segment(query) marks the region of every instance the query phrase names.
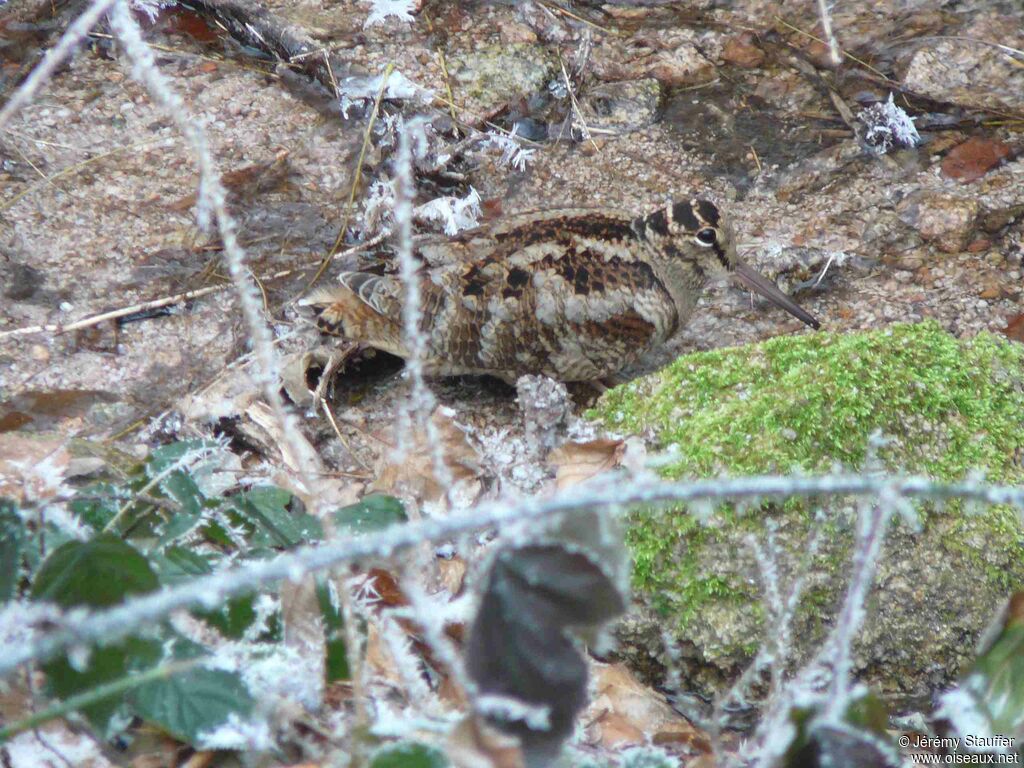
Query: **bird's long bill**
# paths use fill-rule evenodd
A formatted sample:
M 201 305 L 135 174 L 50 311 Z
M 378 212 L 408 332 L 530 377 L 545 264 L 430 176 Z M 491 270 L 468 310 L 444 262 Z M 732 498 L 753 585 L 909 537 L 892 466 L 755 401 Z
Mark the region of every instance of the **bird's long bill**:
M 746 263 L 741 262 L 735 265 L 735 272 L 745 286 L 764 297 L 777 306 L 785 310 L 812 328 L 817 329 L 821 326 L 815 318 L 802 308 L 792 299 L 779 289 L 776 285 Z

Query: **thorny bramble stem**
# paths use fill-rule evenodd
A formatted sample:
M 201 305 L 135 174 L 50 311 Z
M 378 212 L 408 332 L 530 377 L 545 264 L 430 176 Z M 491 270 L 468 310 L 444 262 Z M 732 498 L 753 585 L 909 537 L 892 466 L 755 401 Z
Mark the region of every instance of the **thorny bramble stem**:
M 623 482 L 621 476 L 573 487 L 552 497 L 520 499 L 513 503 L 491 502 L 444 519 L 426 518 L 371 535 L 298 549 L 270 560 L 253 563 L 200 578 L 157 593 L 135 598 L 108 610 L 93 612 L 78 610 L 67 613 L 52 632 L 34 642 L 7 649 L 0 661 L 0 676 L 29 661 L 47 659 L 75 644 L 116 641 L 146 624 L 161 621 L 173 611 L 196 606 L 217 606 L 230 596 L 287 578 L 295 578 L 343 564 L 362 561 L 371 557 L 390 557 L 400 550 L 428 541 L 436 541 L 506 523 L 617 505 L 668 502 L 833 495 L 877 496 L 885 491 L 902 501 L 908 498 L 943 500 L 960 498 L 992 504 L 1008 504 L 1024 512 L 1024 487 L 998 486 L 969 481 L 954 484 L 937 482 L 925 477 L 896 477 L 837 474 L 814 477 L 761 476 L 688 482 L 668 482 L 653 480 Z

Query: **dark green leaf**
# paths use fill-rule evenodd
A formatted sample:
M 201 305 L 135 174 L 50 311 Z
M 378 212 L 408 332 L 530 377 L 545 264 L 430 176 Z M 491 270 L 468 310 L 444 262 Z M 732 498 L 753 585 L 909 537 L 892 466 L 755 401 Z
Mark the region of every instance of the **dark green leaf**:
M 173 466 L 189 453 L 200 456 L 205 452 L 211 452 L 220 448 L 216 441 L 195 439 L 176 442 L 154 449 L 147 460 L 146 465 L 146 471 L 149 477 L 155 477 Z
M 13 597 L 16 591 L 19 571 L 22 559 L 21 555 L 24 538 L 24 524 L 17 512 L 13 502 L 7 499 L 0 498 L 0 603 L 5 602 Z
M 326 662 L 326 682 L 332 682 L 340 680 L 347 680 L 351 678 L 344 635 L 344 622 L 343 617 L 333 604 L 328 587 L 322 580 L 317 582 L 317 595 L 323 618 L 327 643 Z
M 83 522 L 97 531 L 101 530 L 113 519 L 125 499 L 119 498 L 124 494 L 118 487 L 108 483 L 95 483 L 77 492 L 70 504 L 70 511 Z
M 395 524 L 405 522 L 407 518 L 401 501 L 393 497 L 379 494 L 374 494 L 365 497 L 358 503 L 344 507 L 334 512 L 333 515 L 339 534 L 356 535 L 379 531 Z
M 136 713 L 145 720 L 161 728 L 176 738 L 196 745 L 200 734 L 212 731 L 225 723 L 233 713 L 244 719 L 252 712 L 253 701 L 247 688 L 237 675 L 226 671 L 197 667 L 164 679 L 145 684 L 132 692 L 128 698 Z
M 187 581 L 195 577 L 212 573 L 212 569 L 207 557 L 187 548 L 179 546 L 171 546 L 161 553 L 151 555 L 151 561 L 163 585 L 172 585 Z
M 123 642 L 92 649 L 85 663 L 73 666 L 65 655 L 43 665 L 49 692 L 57 698 L 64 699 L 87 691 L 153 665 L 159 661 L 162 651 L 160 641 L 131 638 Z M 100 701 L 84 709 L 83 714 L 106 736 L 115 735 L 108 730 L 114 715 L 123 709 L 124 699 L 120 696 Z M 126 718 L 120 717 L 117 721 L 127 723 Z
M 451 764 L 443 753 L 437 748 L 419 743 L 411 742 L 386 746 L 376 752 L 371 760 L 370 768 L 445 768 Z
M 159 582 L 148 561 L 136 549 L 113 535 L 101 535 L 88 542 L 71 541 L 57 548 L 45 561 L 35 577 L 32 592 L 33 600 L 53 602 L 63 607 L 82 605 L 101 607 L 117 604 L 127 595 L 145 593 L 158 588 Z
M 181 546 L 171 546 L 164 552 L 150 556 L 163 585 L 172 585 L 190 580 L 213 572 L 208 557 Z M 222 606 L 212 610 L 192 610 L 193 615 L 203 619 L 218 629 L 227 637 L 240 638 L 256 618 L 252 595 L 244 595 L 229 600 Z
M 32 590 L 33 600 L 54 602 L 64 607 L 83 605 L 102 607 L 118 603 L 127 595 L 150 592 L 159 586 L 156 576 L 145 558 L 135 549 L 114 536 L 102 535 L 90 542 L 71 541 L 54 550 L 37 573 Z M 92 650 L 86 664 L 72 665 L 66 656 L 56 659 L 44 666 L 50 691 L 59 698 L 67 698 L 124 676 L 130 672 L 150 666 L 158 661 L 161 653 L 160 641 L 132 638 L 120 644 Z M 95 725 L 105 733 L 112 717 L 121 706 L 121 700 L 116 698 L 96 703 L 84 711 Z
M 162 547 L 167 546 L 188 533 L 198 525 L 202 520 L 202 514 L 181 513 L 173 516 L 169 522 L 161 529 L 158 547 Z
M 166 495 L 173 499 L 181 506 L 182 512 L 189 515 L 198 516 L 202 510 L 205 498 L 192 477 L 187 473 L 180 471 L 174 471 L 161 481 L 159 486 Z
M 978 658 L 971 673 L 967 677 L 962 687 L 972 693 L 990 719 L 993 734 L 1015 734 L 1024 729 L 1024 623 L 1009 623 L 988 650 Z
M 292 500 L 292 495 L 286 491 L 272 486 L 260 486 L 232 497 L 232 501 L 240 514 L 257 529 L 252 543 L 282 547 L 290 547 L 322 538 L 322 528 L 318 520 L 303 512 L 295 512 L 288 508 Z

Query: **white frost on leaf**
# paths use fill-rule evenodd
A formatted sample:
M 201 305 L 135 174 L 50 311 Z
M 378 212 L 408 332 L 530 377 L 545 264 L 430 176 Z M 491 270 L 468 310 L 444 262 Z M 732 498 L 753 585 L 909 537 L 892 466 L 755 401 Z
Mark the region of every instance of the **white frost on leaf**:
M 421 220 L 443 222 L 445 234 L 452 236 L 463 230 L 478 226 L 481 213 L 480 205 L 481 199 L 478 192 L 472 186 L 464 198 L 453 196 L 444 196 L 417 207 L 414 212 L 415 217 Z
M 289 646 L 279 645 L 271 646 L 246 642 L 224 642 L 204 662 L 204 667 L 239 673 L 249 691 L 259 691 L 261 706 L 271 710 L 279 702 L 296 702 L 306 707 L 316 707 L 319 701 L 320 681 L 310 676 L 309 670 L 298 650 Z
M 958 736 L 962 739 L 969 735 L 984 738 L 993 736 L 992 722 L 980 706 L 975 695 L 965 688 L 970 687 L 971 681 L 969 676 L 964 686 L 953 689 L 942 694 L 939 702 L 939 706 L 934 715 L 935 718 L 942 718 L 948 721 Z
M 357 104 L 361 106 L 374 101 L 381 90 L 384 74 L 371 77 L 352 77 L 342 79 L 338 86 L 340 105 L 343 116 L 347 119 L 349 110 Z M 415 100 L 424 104 L 432 103 L 435 94 L 430 90 L 420 86 L 398 71 L 392 71 L 389 76 L 383 92 L 383 100 Z
M 476 708 L 479 713 L 506 722 L 522 722 L 533 731 L 545 731 L 550 729 L 550 707 L 543 705 L 533 705 L 512 697 L 493 694 L 484 694 L 478 696 L 475 702 Z
M 63 621 L 65 615 L 61 608 L 54 604 L 42 602 L 32 602 L 13 600 L 0 607 L 0 647 L 7 652 L 13 652 L 24 646 L 36 643 L 39 637 L 46 635 L 48 627 L 59 626 Z
M 527 163 L 536 150 L 523 148 L 516 139 L 518 123 L 508 135 L 488 132 L 481 143 L 482 147 L 499 149 L 502 153 L 500 163 L 505 166 L 510 167 L 521 172 L 526 170 Z
M 414 22 L 413 12 L 417 10 L 417 0 L 372 0 L 372 5 L 370 13 L 363 26 L 367 28 L 376 24 L 383 23 L 390 17 L 394 17 L 403 22 Z
M 232 712 L 226 721 L 210 731 L 205 731 L 198 734 L 199 748 L 207 750 L 233 750 L 251 753 L 269 751 L 274 745 L 269 726 L 266 722 L 260 719 L 252 720 L 244 720 L 236 713 Z
M 176 4 L 175 0 L 130 0 L 130 7 L 135 11 L 146 16 L 150 23 L 154 22 L 159 15 L 161 10 L 175 6 Z
M 874 104 L 859 113 L 857 118 L 866 126 L 863 140 L 879 154 L 884 154 L 894 147 L 913 147 L 920 143 L 920 137 L 912 118 L 900 107 L 894 103 L 894 95 L 890 93 L 888 102 Z

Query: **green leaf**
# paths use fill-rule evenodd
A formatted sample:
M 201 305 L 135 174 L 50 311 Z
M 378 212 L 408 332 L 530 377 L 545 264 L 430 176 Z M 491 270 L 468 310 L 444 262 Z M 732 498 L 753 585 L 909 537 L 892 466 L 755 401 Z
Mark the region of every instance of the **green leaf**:
M 198 457 L 204 453 L 208 453 L 221 448 L 217 441 L 197 439 L 176 442 L 153 449 L 145 464 L 147 475 L 152 478 L 167 470 L 178 462 L 189 453 L 193 453 Z
M 34 600 L 52 602 L 64 607 L 83 605 L 102 607 L 118 604 L 127 595 L 147 593 L 158 588 L 159 582 L 148 561 L 134 548 L 115 536 L 107 534 L 86 542 L 71 541 L 54 550 L 42 565 L 35 578 L 31 594 Z
M 386 746 L 376 752 L 371 760 L 370 768 L 445 768 L 450 765 L 449 761 L 442 751 L 434 747 L 414 742 L 408 742 L 399 744 Z
M 161 583 L 165 585 L 173 585 L 190 580 L 195 577 L 212 573 L 212 567 L 207 557 L 192 550 L 181 546 L 171 546 L 161 553 L 151 555 L 151 561 L 159 577 Z
M 190 475 L 181 471 L 173 471 L 159 483 L 159 487 L 166 495 L 173 499 L 181 506 L 182 512 L 188 515 L 198 516 L 203 509 L 205 498 L 198 486 Z
M 69 506 L 72 513 L 84 523 L 97 531 L 102 530 L 114 517 L 123 502 L 120 498 L 124 492 L 116 486 L 109 483 L 95 483 L 78 491 Z
M 136 713 L 145 720 L 161 728 L 174 737 L 197 746 L 200 735 L 214 730 L 225 723 L 233 713 L 244 719 L 253 711 L 253 700 L 247 688 L 237 674 L 221 670 L 198 667 L 146 684 L 131 692 L 129 699 Z
M 326 655 L 326 682 L 351 679 L 344 633 L 344 619 L 331 600 L 329 589 L 324 581 L 317 580 L 317 597 L 322 613 L 327 644 Z
M 104 607 L 120 603 L 125 596 L 150 592 L 159 586 L 157 578 L 146 559 L 134 548 L 113 535 L 102 535 L 89 542 L 71 541 L 54 550 L 42 565 L 33 582 L 32 599 L 53 602 L 63 607 L 80 606 Z M 92 650 L 84 663 L 73 664 L 66 655 L 44 665 L 48 687 L 52 694 L 63 699 L 86 691 L 156 663 L 162 654 L 160 641 L 131 638 L 121 643 Z M 105 735 L 121 705 L 123 700 L 115 698 L 96 703 L 82 711 Z
M 962 686 L 976 695 L 991 724 L 992 734 L 1015 734 L 1024 729 L 1024 622 L 1009 624 L 985 653 L 977 659 L 973 669 Z
M 198 576 L 213 573 L 209 557 L 180 546 L 171 546 L 164 552 L 150 556 L 163 585 L 172 585 L 188 581 Z M 229 638 L 240 638 L 256 618 L 252 595 L 243 595 L 232 598 L 220 607 L 210 610 L 193 609 L 191 613 L 215 627 Z
M 253 538 L 253 543 L 281 547 L 289 547 L 323 538 L 322 528 L 318 520 L 303 512 L 293 512 L 288 508 L 293 498 L 290 493 L 274 486 L 259 486 L 232 497 L 232 501 L 240 514 L 257 529 L 257 533 Z
M 402 502 L 392 496 L 373 494 L 365 497 L 357 503 L 342 508 L 334 512 L 333 516 L 339 534 L 357 535 L 379 531 L 395 524 L 408 521 Z
M 88 660 L 73 666 L 66 655 L 43 665 L 48 690 L 55 697 L 63 699 L 92 690 L 102 685 L 158 663 L 162 653 L 160 641 L 131 638 L 120 643 L 91 649 Z M 116 722 L 127 723 L 123 696 L 103 700 L 84 708 L 82 712 L 103 735 L 108 737 L 115 735 L 109 728 Z
M 14 503 L 7 499 L 0 498 L 0 603 L 6 602 L 14 596 L 17 588 L 19 571 L 22 560 L 21 556 L 24 539 L 24 524 L 17 512 Z
M 165 547 L 184 536 L 193 530 L 196 526 L 202 522 L 202 514 L 181 513 L 173 516 L 169 522 L 160 530 L 160 537 L 156 548 Z

